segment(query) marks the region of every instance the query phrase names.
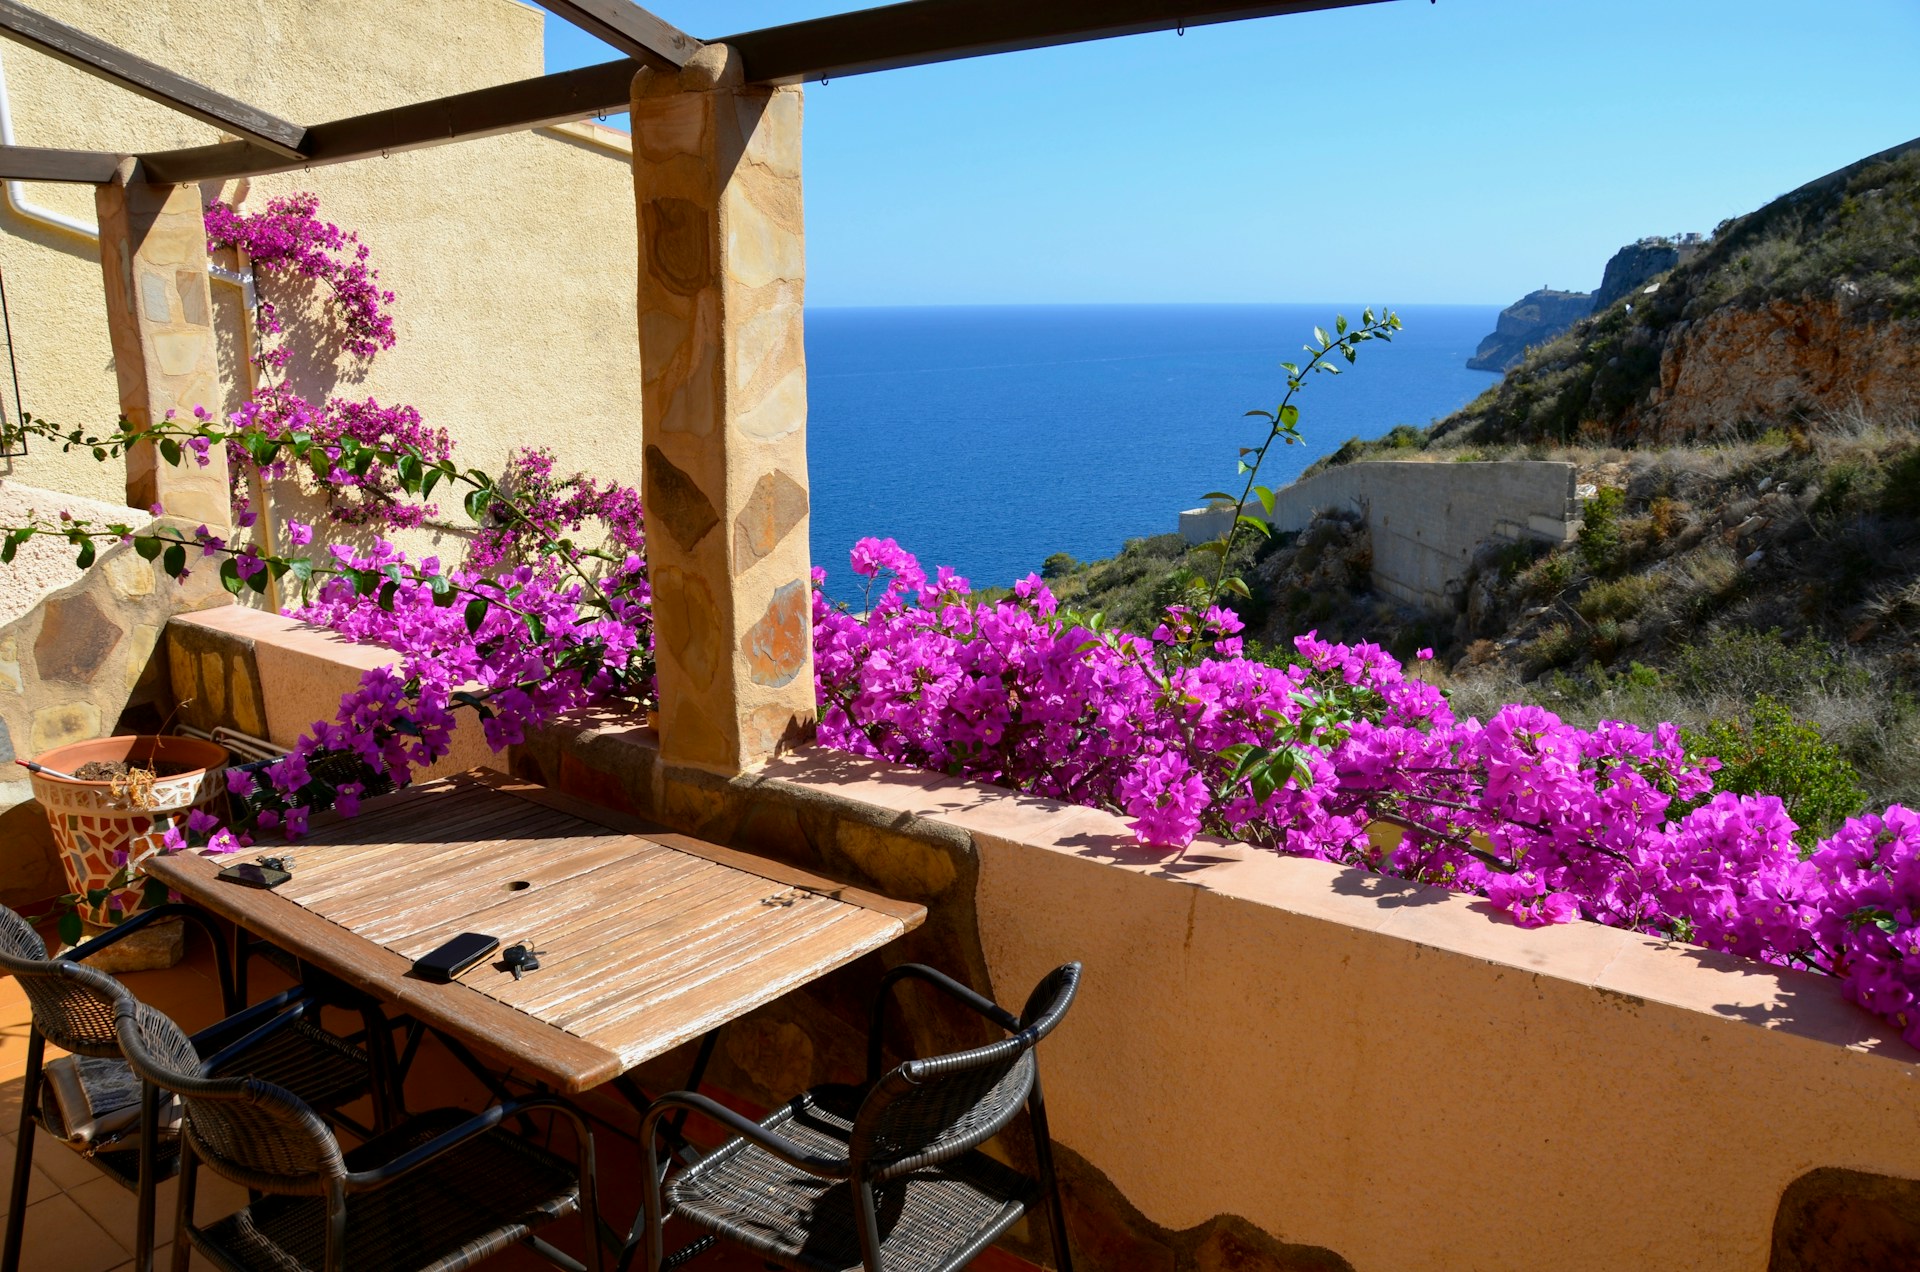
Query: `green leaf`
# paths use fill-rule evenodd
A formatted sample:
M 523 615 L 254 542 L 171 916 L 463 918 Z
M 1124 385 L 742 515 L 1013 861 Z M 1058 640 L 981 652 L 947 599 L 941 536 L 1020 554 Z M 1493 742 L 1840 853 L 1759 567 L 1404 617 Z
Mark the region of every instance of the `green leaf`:
M 278 573 L 270 573 L 270 568 L 257 570 L 247 578 L 247 584 L 256 594 L 265 594 L 271 579 L 279 577 Z
M 1316 325 L 1313 330 L 1314 339 L 1320 346 L 1325 347 L 1332 343 L 1328 335 L 1324 329 Z
M 79 544 L 78 550 L 76 554 L 76 567 L 84 570 L 88 568 L 94 563 L 96 557 L 96 549 L 92 539 L 82 539 Z
M 1203 500 L 1217 500 L 1235 503 L 1239 502 L 1237 497 L 1226 492 L 1214 491 L 1201 496 Z
M 312 578 L 313 572 L 312 559 L 305 557 L 287 559 L 286 564 L 287 570 L 298 580 L 304 584 Z
M 1231 593 L 1250 601 L 1252 597 L 1249 587 L 1240 576 L 1229 576 L 1221 580 L 1221 591 Z
M 219 571 L 219 576 L 223 586 L 229 593 L 238 596 L 244 588 L 244 582 L 240 577 L 236 563 L 231 557 L 222 562 Z
M 0 564 L 9 564 L 14 560 L 18 546 L 18 541 L 10 534 L 0 546 Z
M 171 437 L 163 437 L 157 444 L 162 457 L 171 465 L 180 465 L 182 458 L 182 448 L 179 442 Z
M 546 633 L 543 621 L 537 615 L 529 613 L 522 616 L 524 625 L 532 641 L 536 644 L 543 644 L 546 639 Z
M 489 488 L 482 486 L 471 491 L 466 495 L 463 502 L 465 511 L 469 519 L 477 523 L 483 523 L 492 501 L 492 493 Z
M 1297 376 L 1300 369 L 1298 365 L 1289 361 L 1284 361 L 1279 365 L 1292 376 Z
M 1298 407 L 1291 404 L 1282 407 L 1280 413 L 1280 422 L 1283 427 L 1291 427 L 1297 424 L 1300 414 Z
M 58 931 L 59 939 L 68 946 L 78 945 L 83 937 L 82 920 L 77 910 L 69 910 L 61 916 L 58 922 Z
M 1272 533 L 1270 526 L 1263 519 L 1247 514 L 1242 514 L 1236 518 L 1237 524 L 1245 525 L 1260 532 L 1264 536 L 1270 538 Z
M 491 605 L 487 598 L 477 596 L 469 601 L 464 611 L 465 624 L 470 634 L 476 633 L 486 617 Z
M 1207 553 L 1223 560 L 1228 549 L 1226 539 L 1216 539 L 1196 545 L 1191 550 L 1195 552 Z
M 1271 518 L 1275 504 L 1276 494 L 1271 488 L 1261 485 L 1254 486 L 1253 493 L 1260 503 L 1266 516 Z
M 1348 322 L 1344 315 L 1336 315 L 1336 325 L 1335 329 L 1338 334 L 1343 335 L 1347 332 L 1348 326 Z
M 377 603 L 380 609 L 386 612 L 392 612 L 398 589 L 398 583 L 390 580 L 380 586 L 377 598 Z
M 165 549 L 162 564 L 168 575 L 176 578 L 186 570 L 186 551 L 184 545 L 176 542 L 171 544 Z

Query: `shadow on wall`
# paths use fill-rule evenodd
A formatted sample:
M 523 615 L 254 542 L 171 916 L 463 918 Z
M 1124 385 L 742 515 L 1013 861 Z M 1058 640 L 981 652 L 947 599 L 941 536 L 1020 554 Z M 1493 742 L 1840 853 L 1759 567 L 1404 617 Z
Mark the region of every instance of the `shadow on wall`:
M 1834 1168 L 1821 1168 L 1802 1176 L 1786 1188 L 1775 1218 L 1769 1272 L 1881 1272 L 1920 1265 L 1920 1181 Z
M 1141 1272 L 1354 1272 L 1349 1261 L 1327 1248 L 1280 1241 L 1238 1216 L 1221 1214 L 1197 1226 L 1176 1232 L 1156 1225 L 1133 1206 L 1097 1168 L 1062 1143 L 1055 1142 L 1056 1165 L 1067 1208 L 1076 1263 L 1092 1268 L 1137 1270 Z

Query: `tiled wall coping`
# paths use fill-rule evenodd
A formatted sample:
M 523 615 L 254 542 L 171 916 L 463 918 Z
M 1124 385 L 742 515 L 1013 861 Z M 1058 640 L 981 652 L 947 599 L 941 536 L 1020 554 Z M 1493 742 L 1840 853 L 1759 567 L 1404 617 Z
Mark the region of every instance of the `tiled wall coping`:
M 1241 843 L 1202 839 L 1179 855 L 1138 848 L 1123 816 L 817 749 L 778 760 L 759 776 L 951 826 L 980 838 L 1071 857 L 1514 969 L 1590 986 L 1611 993 L 1781 1032 L 1911 1065 L 1920 1064 L 1920 1055 L 1877 1018 L 1845 1001 L 1834 978 L 1655 939 L 1589 922 L 1523 929 L 1479 899 L 1313 860 L 1286 857 Z

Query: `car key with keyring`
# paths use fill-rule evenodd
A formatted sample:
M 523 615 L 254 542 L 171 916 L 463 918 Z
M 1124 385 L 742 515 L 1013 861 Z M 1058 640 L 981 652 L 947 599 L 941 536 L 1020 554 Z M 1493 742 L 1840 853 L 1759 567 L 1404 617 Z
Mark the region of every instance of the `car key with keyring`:
M 516 981 L 520 980 L 524 973 L 540 969 L 540 963 L 537 956 L 545 951 L 534 949 L 534 939 L 528 938 L 522 942 L 509 947 L 502 953 L 502 963 L 511 973 Z

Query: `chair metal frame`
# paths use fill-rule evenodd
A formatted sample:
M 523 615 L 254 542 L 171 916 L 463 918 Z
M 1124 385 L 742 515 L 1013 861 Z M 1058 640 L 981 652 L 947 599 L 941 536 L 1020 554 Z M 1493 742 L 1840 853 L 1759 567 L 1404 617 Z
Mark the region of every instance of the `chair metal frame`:
M 45 956 L 44 945 L 23 918 L 10 911 L 0 912 L 0 921 L 19 926 L 41 945 L 42 957 L 33 958 L 4 938 L 18 932 L 0 934 L 0 970 L 19 978 L 34 1008 L 21 1096 L 10 1204 L 0 1256 L 0 1272 L 18 1272 L 33 1149 L 37 1130 L 47 1041 L 75 1055 L 97 1058 L 119 1058 L 117 1038 L 87 1030 L 85 1022 L 47 1027 L 42 1017 L 69 1005 L 95 1004 L 103 1016 L 127 991 L 116 979 L 81 962 L 153 923 L 173 917 L 190 921 L 205 929 L 215 952 L 226 1018 L 198 1036 L 215 1045 L 235 1029 L 250 1030 L 254 1023 L 286 1008 L 293 998 L 283 994 L 237 1016 L 233 978 L 222 934 L 207 913 L 183 904 L 170 903 L 139 912 L 117 926 L 53 959 Z M 151 1127 L 150 1110 L 143 1109 L 137 1206 L 136 1266 L 144 1272 L 151 1262 L 155 1180 L 149 1159 L 155 1146 L 144 1128 Z M 102 1174 L 124 1183 L 120 1176 L 103 1168 Z
M 199 1073 L 182 1072 L 152 1048 L 151 1033 L 184 1061 L 186 1041 L 164 1016 L 128 998 L 116 1005 L 115 1014 L 122 1055 L 147 1084 L 180 1094 L 188 1109 L 181 1139 L 181 1166 L 172 1272 L 185 1272 L 192 1248 L 206 1253 L 204 1231 L 191 1222 L 198 1171 L 203 1162 L 219 1174 L 260 1194 L 322 1197 L 327 1209 L 323 1272 L 346 1272 L 349 1198 L 383 1189 L 513 1118 L 545 1109 L 572 1124 L 579 1150 L 576 1205 L 584 1227 L 588 1263 L 581 1264 L 529 1233 L 520 1240 L 550 1261 L 573 1272 L 601 1272 L 593 1140 L 585 1118 L 566 1101 L 547 1095 L 498 1104 L 369 1170 L 349 1171 L 332 1131 L 298 1096 L 258 1079 L 205 1077 L 220 1056 L 201 1063 Z M 262 1154 L 286 1164 L 278 1168 L 225 1156 L 209 1137 L 232 1136 L 236 1127 L 219 1124 L 228 1117 L 223 1106 L 234 1106 L 233 1117 L 246 1117 L 243 1138 L 257 1144 L 273 1138 Z M 431 1265 L 437 1269 L 468 1266 L 457 1250 Z M 304 1151 L 315 1168 L 305 1173 L 293 1169 Z
M 1037 1186 L 1045 1196 L 1056 1272 L 1073 1272 L 1039 1072 L 1030 1054 L 1064 1016 L 1077 991 L 1082 965 L 1072 962 L 1054 970 L 1034 989 L 1021 1018 L 932 967 L 914 963 L 897 966 L 884 975 L 871 1012 L 866 1078 L 847 1156 L 823 1156 L 695 1091 L 673 1092 L 654 1100 L 643 1120 L 640 1139 L 645 1163 L 644 1238 L 648 1272 L 665 1272 L 704 1251 L 717 1237 L 712 1232 L 670 1256 L 664 1251 L 664 1224 L 670 1216 L 664 1193 L 665 1174 L 658 1148 L 658 1135 L 666 1121 L 695 1111 L 786 1164 L 821 1179 L 847 1181 L 851 1187 L 864 1272 L 885 1272 L 875 1186 L 970 1152 L 1005 1128 L 1023 1106 L 1028 1112 L 1033 1136 Z M 938 1057 L 908 1060 L 882 1073 L 885 1014 L 894 987 L 913 979 L 936 988 L 1011 1035 L 988 1045 Z M 954 1132 L 951 1106 L 943 1110 L 945 1126 L 926 1124 L 928 1142 L 917 1147 L 881 1144 L 889 1110 L 936 1093 L 943 1080 L 998 1071 L 1010 1075 L 1026 1061 L 1025 1090 L 982 1120 Z M 962 1245 L 952 1266 L 962 1266 L 1003 1231 L 1005 1224 Z M 622 1272 L 635 1251 L 631 1246 L 620 1264 Z

